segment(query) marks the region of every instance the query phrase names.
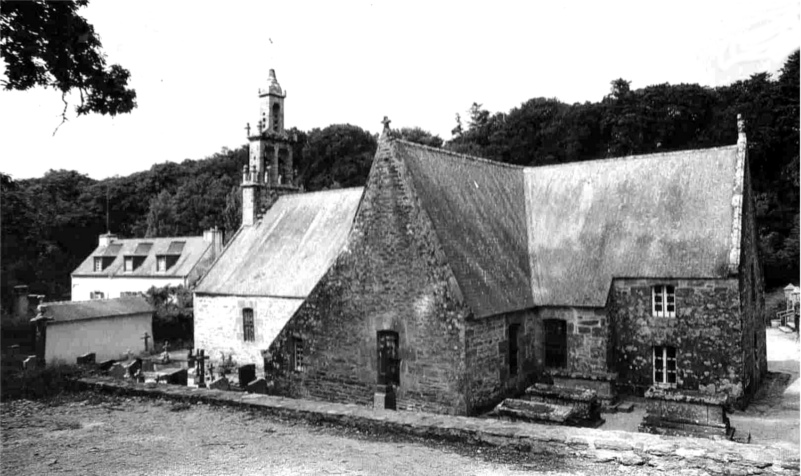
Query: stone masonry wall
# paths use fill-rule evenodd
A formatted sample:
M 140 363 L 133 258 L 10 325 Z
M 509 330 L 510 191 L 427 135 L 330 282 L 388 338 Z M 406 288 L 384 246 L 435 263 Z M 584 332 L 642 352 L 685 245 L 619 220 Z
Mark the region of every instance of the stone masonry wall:
M 213 365 L 218 366 L 224 353 L 226 359 L 230 356 L 239 365 L 256 364 L 258 370 L 263 370 L 263 357 L 262 352 L 267 350 L 284 325 L 301 304 L 302 300 L 282 298 L 234 296 L 218 296 L 195 294 L 193 303 L 194 311 L 194 344 L 196 349 L 203 349 Z M 254 324 L 254 341 L 245 341 L 242 312 L 244 308 L 253 308 Z
M 750 181 L 750 175 L 746 160 L 744 183 L 743 187 L 740 267 L 739 271 L 740 301 L 743 325 L 743 332 L 741 338 L 744 364 L 741 377 L 744 383 L 746 393 L 748 397 L 755 392 L 767 371 L 766 339 L 764 330 L 765 326 L 765 315 L 762 271 L 758 255 L 757 236 L 754 213 L 754 204 Z
M 739 282 L 735 279 L 690 279 L 668 280 L 638 279 L 617 279 L 613 281 L 610 307 L 610 318 L 613 325 L 613 340 L 614 370 L 618 372 L 618 386 L 620 390 L 641 394 L 653 384 L 653 346 L 674 346 L 677 351 L 677 388 L 726 393 L 733 398 L 741 398 L 744 387 L 742 378 L 743 358 L 739 309 Z M 652 290 L 653 285 L 675 285 L 676 318 L 652 317 Z
M 537 318 L 541 322 L 547 319 L 557 319 L 566 321 L 567 331 L 567 347 L 568 355 L 565 370 L 570 373 L 589 376 L 607 373 L 608 328 L 607 311 L 601 308 L 553 307 L 538 308 Z M 537 357 L 539 362 L 544 362 L 545 354 L 545 340 L 544 335 L 541 331 L 536 345 L 539 350 Z
M 560 371 L 579 376 L 593 376 L 607 373 L 608 331 L 606 310 L 592 308 L 548 307 L 521 311 L 478 319 L 468 319 L 466 323 L 466 361 L 470 377 L 468 397 L 468 406 L 477 410 L 492 406 L 504 398 L 517 394 L 534 382 L 540 380 L 545 367 L 545 337 L 542 323 L 546 319 L 558 319 L 566 322 L 567 365 Z M 519 372 L 515 375 L 509 375 L 509 326 L 513 324 L 519 324 Z
M 534 339 L 542 333 L 533 309 L 483 318 L 467 320 L 465 333 L 466 365 L 470 370 L 467 397 L 467 406 L 471 412 L 481 411 L 495 405 L 504 398 L 518 394 L 538 378 L 537 371 L 542 369 L 542 359 L 537 360 L 537 350 Z M 509 327 L 513 324 L 519 325 L 518 341 L 519 345 L 518 358 L 518 372 L 514 375 L 510 374 L 509 359 Z
M 419 204 L 403 163 L 393 158 L 390 152 L 391 144 L 382 139 L 370 173 L 364 195 L 345 249 L 271 347 L 268 378 L 275 382 L 275 391 L 284 395 L 350 403 L 371 404 L 376 387 L 378 370 L 377 331 L 390 330 L 399 333 L 400 384 L 396 389 L 397 408 L 461 414 L 466 413 L 464 353 L 464 316 L 469 312 L 461 303 L 461 294 L 434 232 L 429 218 Z M 291 358 L 292 337 L 303 339 L 305 372 L 294 372 L 287 364 Z

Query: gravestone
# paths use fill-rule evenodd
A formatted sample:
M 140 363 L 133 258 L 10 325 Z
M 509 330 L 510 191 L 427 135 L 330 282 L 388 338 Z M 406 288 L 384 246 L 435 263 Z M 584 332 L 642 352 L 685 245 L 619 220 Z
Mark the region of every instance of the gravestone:
M 28 370 L 35 369 L 37 366 L 37 359 L 35 355 L 26 358 L 22 363 L 22 367 L 24 370 Z
M 99 365 L 99 370 L 104 371 L 108 371 L 116 362 L 116 360 L 111 359 L 101 362 Z
M 96 353 L 87 353 L 77 358 L 77 364 L 80 365 L 88 365 L 95 364 Z
M 126 376 L 127 372 L 126 367 L 119 363 L 114 363 L 109 370 L 108 375 L 116 379 L 122 379 Z
M 267 381 L 263 378 L 259 378 L 252 381 L 244 388 L 247 393 L 251 393 L 266 394 L 267 392 Z
M 134 377 L 142 368 L 143 362 L 141 358 L 136 358 L 126 366 L 126 370 L 131 377 Z
M 155 371 L 155 366 L 154 362 L 150 359 L 146 359 L 142 361 L 142 371 L 145 372 L 151 372 Z
M 160 380 L 168 384 L 180 385 L 185 386 L 187 385 L 188 376 L 187 369 L 175 369 L 174 371 L 168 372 L 163 373 Z
M 255 364 L 249 364 L 240 366 L 238 371 L 239 383 L 240 388 L 245 388 L 252 382 L 256 379 L 256 368 Z
M 188 352 L 187 359 L 187 367 L 190 369 L 194 368 L 196 363 L 196 357 L 193 353 L 193 349 L 191 347 Z
M 226 391 L 230 390 L 230 383 L 226 377 L 220 377 L 209 384 L 209 388 L 212 389 L 224 390 Z

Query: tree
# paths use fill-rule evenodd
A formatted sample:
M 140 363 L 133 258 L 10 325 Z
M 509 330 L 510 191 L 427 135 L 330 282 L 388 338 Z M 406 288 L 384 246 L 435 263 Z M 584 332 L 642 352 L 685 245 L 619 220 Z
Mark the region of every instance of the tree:
M 430 134 L 430 132 L 418 127 L 412 128 L 403 128 L 398 131 L 393 131 L 393 135 L 407 141 L 437 148 L 441 147 L 444 141 L 437 135 Z
M 0 54 L 5 62 L 7 79 L 2 80 L 3 89 L 24 91 L 37 86 L 61 90 L 63 103 L 62 122 L 66 121 L 67 93 L 77 91 L 80 95 L 80 104 L 75 108 L 78 116 L 91 113 L 114 115 L 129 112 L 136 107 L 136 92 L 128 86 L 130 72 L 118 64 L 107 66 L 101 43 L 91 24 L 78 14 L 78 9 L 87 5 L 89 0 L 68 0 L 54 1 L 33 0 L 29 1 L 0 1 Z
M 175 204 L 172 196 L 167 190 L 163 190 L 157 197 L 151 200 L 147 220 L 147 228 L 146 237 L 156 237 L 175 236 L 177 227 Z

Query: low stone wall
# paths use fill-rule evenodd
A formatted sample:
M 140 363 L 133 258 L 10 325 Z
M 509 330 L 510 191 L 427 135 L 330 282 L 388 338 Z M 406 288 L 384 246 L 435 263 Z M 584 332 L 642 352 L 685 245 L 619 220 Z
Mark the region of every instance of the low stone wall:
M 78 381 L 79 386 L 97 391 L 166 398 L 181 401 L 246 407 L 260 410 L 267 414 L 367 429 L 378 432 L 395 433 L 481 445 L 503 446 L 520 451 L 584 458 L 625 465 L 646 465 L 674 474 L 686 469 L 701 469 L 711 474 L 748 475 L 786 475 L 799 473 L 799 448 L 740 444 L 729 441 L 697 439 L 581 428 L 573 428 L 405 411 L 375 411 L 370 407 L 289 399 L 262 395 L 166 385 L 155 386 L 105 378 L 83 378 Z

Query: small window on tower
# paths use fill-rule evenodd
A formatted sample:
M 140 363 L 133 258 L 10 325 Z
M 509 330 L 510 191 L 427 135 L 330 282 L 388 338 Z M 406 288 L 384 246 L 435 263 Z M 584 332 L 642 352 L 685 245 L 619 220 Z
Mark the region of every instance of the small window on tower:
M 280 131 L 279 130 L 279 121 L 280 105 L 277 103 L 275 103 L 272 108 L 272 120 L 273 130 L 276 132 Z

